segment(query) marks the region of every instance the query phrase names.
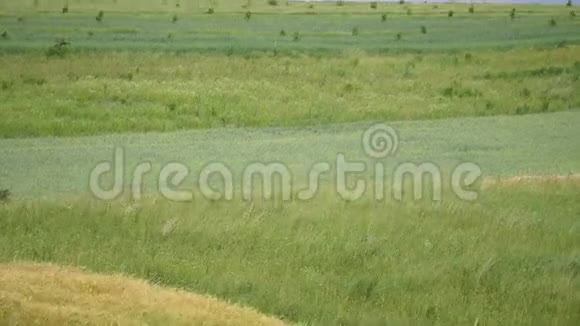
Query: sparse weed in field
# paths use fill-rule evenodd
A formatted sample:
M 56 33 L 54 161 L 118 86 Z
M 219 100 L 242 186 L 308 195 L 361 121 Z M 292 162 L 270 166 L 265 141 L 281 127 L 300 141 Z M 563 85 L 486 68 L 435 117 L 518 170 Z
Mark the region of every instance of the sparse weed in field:
M 553 27 L 557 25 L 557 23 L 555 19 L 553 18 L 551 18 L 549 24 L 551 24 L 549 25 Z
M 379 4 L 375 1 L 371 1 L 373 2 L 370 2 L 370 8 L 373 9 L 377 9 L 378 5 Z
M 50 58 L 51 57 L 63 57 L 67 54 L 68 50 L 68 46 L 70 43 L 64 39 L 60 39 L 52 46 L 47 49 L 45 53 L 46 56 Z
M 4 39 L 8 39 L 9 36 L 8 31 L 4 30 L 0 35 L 1 38 Z
M 176 14 L 174 14 L 172 18 L 172 23 L 177 23 L 178 21 L 178 15 Z
M 133 73 L 131 72 L 127 73 L 123 73 L 119 75 L 120 78 L 128 81 L 132 81 L 134 77 Z
M 515 19 L 516 15 L 516 9 L 514 8 L 513 7 L 510 13 L 510 17 L 511 19 Z
M 453 17 L 454 13 L 454 11 L 453 10 L 449 10 L 448 15 L 448 17 Z
M 9 201 L 11 196 L 11 192 L 7 189 L 0 189 L 0 203 L 5 203 Z
M 475 12 L 474 7 L 473 5 L 470 5 L 469 9 L 468 7 L 468 12 L 472 14 Z
M 268 5 L 273 6 L 278 6 L 278 1 L 276 0 L 269 0 L 267 1 Z
M 387 20 L 387 15 L 388 14 L 384 13 L 381 15 L 381 21 L 384 22 Z
M 211 6 L 206 12 L 206 14 L 214 14 L 215 11 L 214 10 Z
M 402 34 L 403 33 L 399 32 L 396 34 L 396 40 L 399 41 L 402 39 Z
M 465 60 L 468 62 L 470 62 L 472 60 L 473 56 L 471 53 L 466 53 L 464 56 Z
M 94 36 L 94 32 L 92 31 L 88 31 L 87 34 L 88 37 L 90 38 Z
M 250 11 L 246 11 L 244 16 L 245 20 L 250 20 L 252 16 L 252 13 Z
M 570 16 L 571 18 L 575 18 L 576 16 L 576 14 L 574 10 L 570 11 Z
M 522 97 L 523 97 L 527 98 L 531 96 L 531 92 L 528 88 L 524 88 L 521 92 Z
M 1 81 L 0 84 L 0 89 L 2 90 L 6 90 L 10 89 L 14 85 L 14 81 L 10 80 L 11 81 Z
M 67 3 L 62 9 L 61 11 L 63 15 L 64 14 L 65 14 L 69 12 L 69 8 Z
M 452 86 L 444 88 L 441 92 L 443 96 L 451 98 L 456 97 L 460 98 L 471 97 L 480 97 L 483 95 L 482 94 L 479 90 L 470 88 L 466 88 L 462 87 L 460 83 L 456 82 L 454 82 Z
M 421 26 L 421 33 L 423 34 L 427 34 L 427 30 L 426 26 L 422 25 L 424 26 Z
M 283 29 L 281 29 L 279 33 L 279 35 L 283 37 L 286 36 L 286 31 Z
M 293 41 L 297 42 L 298 41 L 299 41 L 301 37 L 300 38 L 300 34 L 299 32 L 295 32 L 293 35 Z
M 47 83 L 47 81 L 45 78 L 27 77 L 22 79 L 23 84 L 38 86 L 41 86 Z
M 406 12 L 407 15 L 410 16 L 412 15 L 412 11 L 411 8 L 408 8 Z
M 95 18 L 97 22 L 102 22 L 102 21 L 104 17 L 104 11 L 100 10 Z
M 352 36 L 358 36 L 359 34 L 359 28 L 360 27 L 357 26 L 353 27 L 351 32 Z
M 20 23 L 24 22 L 24 18 L 21 16 L 20 15 L 17 19 L 17 22 Z

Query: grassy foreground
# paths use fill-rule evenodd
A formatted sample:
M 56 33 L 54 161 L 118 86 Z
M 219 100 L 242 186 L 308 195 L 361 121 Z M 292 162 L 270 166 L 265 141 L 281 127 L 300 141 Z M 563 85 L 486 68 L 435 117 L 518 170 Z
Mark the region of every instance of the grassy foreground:
M 78 324 L 107 325 L 204 325 L 213 326 L 230 325 L 234 326 L 275 325 L 282 326 L 282 322 L 259 314 L 251 309 L 228 305 L 213 298 L 196 295 L 171 289 L 166 289 L 141 281 L 125 277 L 93 274 L 76 268 L 65 268 L 47 264 L 16 263 L 0 265 L 0 323 L 10 325 L 31 325 L 36 324 L 57 326 Z
M 106 204 L 79 199 L 66 202 L 18 201 L 0 206 L 0 262 L 28 260 L 85 266 L 94 271 L 105 273 L 123 273 L 199 293 L 205 293 L 246 305 L 288 321 L 319 325 L 338 324 L 346 325 L 423 322 L 441 325 L 458 324 L 528 324 L 532 323 L 575 324 L 580 320 L 580 228 L 578 221 L 580 184 L 575 181 L 532 181 L 526 184 L 510 183 L 488 187 L 476 204 L 449 200 L 437 205 L 427 202 L 403 203 L 365 201 L 349 203 L 324 197 L 310 202 L 293 202 L 282 205 L 269 202 L 199 202 L 179 205 L 153 199 L 138 203 L 119 202 Z

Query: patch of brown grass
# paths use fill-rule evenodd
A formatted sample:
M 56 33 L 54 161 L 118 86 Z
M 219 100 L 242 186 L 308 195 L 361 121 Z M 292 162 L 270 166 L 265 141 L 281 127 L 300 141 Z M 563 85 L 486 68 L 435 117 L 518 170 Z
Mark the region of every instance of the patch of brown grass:
M 0 324 L 17 325 L 31 325 L 35 324 L 50 325 L 84 324 L 97 325 L 241 325 L 284 325 L 283 322 L 263 315 L 251 309 L 227 304 L 214 298 L 193 294 L 175 289 L 163 288 L 149 283 L 145 281 L 117 275 L 103 275 L 87 272 L 77 268 L 56 266 L 48 264 L 16 263 L 0 265 Z
M 487 189 L 495 187 L 500 186 L 523 185 L 521 184 L 530 185 L 561 184 L 567 183 L 580 185 L 580 174 L 571 174 L 569 175 L 562 175 L 540 176 L 529 175 L 509 177 L 489 177 L 484 179 L 482 183 L 482 189 Z

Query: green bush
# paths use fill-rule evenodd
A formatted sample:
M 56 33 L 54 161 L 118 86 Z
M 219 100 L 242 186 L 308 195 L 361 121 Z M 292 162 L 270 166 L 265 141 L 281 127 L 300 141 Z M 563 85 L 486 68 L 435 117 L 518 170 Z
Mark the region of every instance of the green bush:
M 370 3 L 370 8 L 373 9 L 377 9 L 378 5 L 379 4 L 375 1 L 371 2 Z
M 99 11 L 96 17 L 96 21 L 101 22 L 102 22 L 102 21 L 104 17 L 104 11 L 100 10 L 102 11 Z
M 0 203 L 3 202 L 8 202 L 11 196 L 11 192 L 7 189 L 0 189 Z
M 421 33 L 423 34 L 427 34 L 427 30 L 426 26 L 422 25 L 424 26 L 421 26 Z
M 267 1 L 268 5 L 272 6 L 276 6 L 278 5 L 278 1 L 276 0 L 269 0 Z
M 448 17 L 453 17 L 454 13 L 453 10 L 450 10 L 448 13 Z

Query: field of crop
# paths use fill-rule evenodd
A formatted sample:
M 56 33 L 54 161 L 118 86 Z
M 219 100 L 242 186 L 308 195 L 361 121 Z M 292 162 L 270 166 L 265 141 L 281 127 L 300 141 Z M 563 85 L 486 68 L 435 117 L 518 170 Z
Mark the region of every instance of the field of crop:
M 4 0 L 0 2 L 0 324 L 75 324 L 340 325 L 428 324 L 441 325 L 547 324 L 575 325 L 580 322 L 580 26 L 575 5 L 506 5 L 498 4 L 298 2 L 260 0 L 218 1 L 192 0 Z M 282 165 L 290 171 L 291 196 L 283 201 L 283 177 L 274 181 L 274 198 L 262 199 L 265 187 L 243 199 L 245 168 L 257 163 Z M 201 171 L 211 163 L 220 163 L 232 173 L 234 199 L 209 199 L 202 196 Z M 422 184 L 407 178 L 400 189 L 403 199 L 397 198 L 397 169 L 406 164 L 437 167 L 443 180 L 441 200 L 437 200 L 434 175 L 419 175 Z M 97 166 L 121 157 L 122 162 L 98 184 L 106 189 L 120 176 L 121 193 L 113 201 L 98 200 L 91 177 Z M 339 156 L 365 167 L 345 180 L 346 187 L 367 184 L 360 199 L 343 199 L 338 190 Z M 453 172 L 466 162 L 478 168 L 482 175 L 465 189 L 477 192 L 477 199 L 461 200 L 454 186 Z M 365 136 L 379 123 L 388 125 L 395 149 L 386 156 L 374 157 Z M 185 202 L 170 200 L 164 191 L 162 172 L 170 165 L 184 165 L 187 176 L 171 188 L 193 195 Z M 301 190 L 310 185 L 316 163 L 328 163 L 332 171 L 318 178 L 319 188 L 310 200 L 299 199 Z M 380 198 L 370 184 L 383 176 L 386 197 Z M 136 171 L 144 163 L 152 170 L 138 180 Z M 210 182 L 222 191 L 220 179 Z M 137 184 L 144 197 L 135 196 Z

